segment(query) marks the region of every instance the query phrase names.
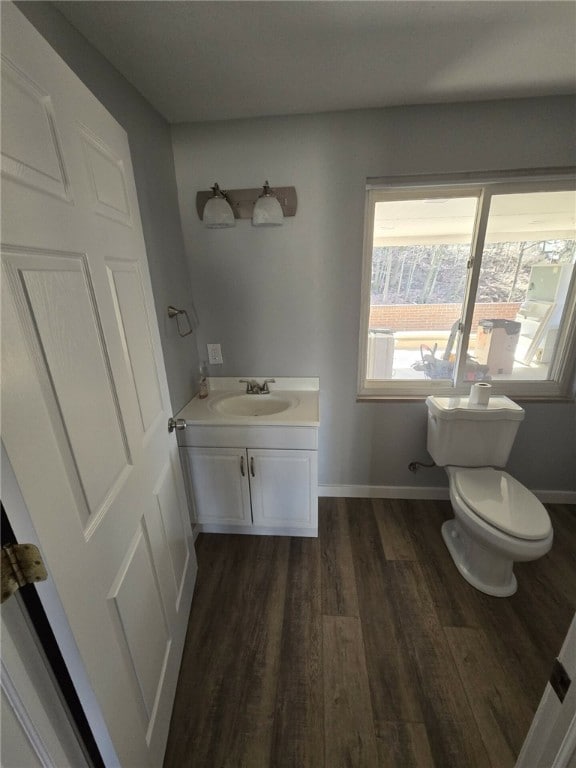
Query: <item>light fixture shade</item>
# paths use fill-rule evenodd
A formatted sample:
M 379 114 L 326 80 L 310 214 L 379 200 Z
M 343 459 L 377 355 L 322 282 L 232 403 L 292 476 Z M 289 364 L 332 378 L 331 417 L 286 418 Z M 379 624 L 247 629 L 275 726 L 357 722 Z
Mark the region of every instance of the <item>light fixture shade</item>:
M 235 226 L 235 220 L 233 211 L 230 205 L 220 190 L 218 184 L 215 184 L 213 188 L 213 196 L 206 202 L 202 216 L 204 224 L 207 228 L 226 228 Z
M 267 180 L 264 186 L 262 195 L 255 202 L 252 220 L 253 226 L 278 226 L 283 224 L 284 216 L 282 208 L 278 200 L 271 191 Z

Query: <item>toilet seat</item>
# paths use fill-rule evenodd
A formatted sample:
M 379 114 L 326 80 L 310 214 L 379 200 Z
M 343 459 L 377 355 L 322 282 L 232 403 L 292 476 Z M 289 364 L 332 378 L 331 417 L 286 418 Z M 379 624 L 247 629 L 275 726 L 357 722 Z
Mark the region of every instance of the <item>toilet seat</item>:
M 453 468 L 450 474 L 459 496 L 472 512 L 498 530 L 516 538 L 533 541 L 545 539 L 551 534 L 551 524 L 547 511 L 534 494 L 506 472 L 491 468 L 483 467 L 473 469 Z

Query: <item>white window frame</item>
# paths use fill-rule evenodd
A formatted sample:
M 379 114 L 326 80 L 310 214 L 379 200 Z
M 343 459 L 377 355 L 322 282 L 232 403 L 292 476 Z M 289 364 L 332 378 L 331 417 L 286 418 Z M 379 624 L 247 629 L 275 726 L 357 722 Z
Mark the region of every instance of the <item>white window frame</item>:
M 358 400 L 405 399 L 421 399 L 429 395 L 455 396 L 469 394 L 470 383 L 462 382 L 466 357 L 462 352 L 468 347 L 491 201 L 494 195 L 528 192 L 566 191 L 576 189 L 576 168 L 517 172 L 505 172 L 490 174 L 461 174 L 450 177 L 398 177 L 390 179 L 369 179 L 366 188 L 358 376 Z M 437 380 L 375 380 L 366 378 L 369 328 L 374 218 L 376 202 L 443 197 L 478 197 L 466 288 L 463 303 L 463 317 L 457 339 L 457 355 L 452 382 Z M 493 394 L 513 397 L 524 400 L 573 399 L 576 352 L 576 271 L 575 267 L 567 296 L 560 326 L 560 331 L 547 381 L 495 380 L 491 381 Z

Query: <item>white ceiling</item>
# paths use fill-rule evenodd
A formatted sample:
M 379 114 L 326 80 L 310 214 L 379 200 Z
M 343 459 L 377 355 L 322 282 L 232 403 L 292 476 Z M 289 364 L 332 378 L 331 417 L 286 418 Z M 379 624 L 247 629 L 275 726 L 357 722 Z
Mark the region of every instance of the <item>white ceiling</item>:
M 404 105 L 537 96 L 576 93 L 576 3 L 569 1 L 479 0 L 355 0 L 245 1 L 211 0 L 115 2 L 85 0 L 54 3 L 67 18 L 170 122 L 200 121 Z

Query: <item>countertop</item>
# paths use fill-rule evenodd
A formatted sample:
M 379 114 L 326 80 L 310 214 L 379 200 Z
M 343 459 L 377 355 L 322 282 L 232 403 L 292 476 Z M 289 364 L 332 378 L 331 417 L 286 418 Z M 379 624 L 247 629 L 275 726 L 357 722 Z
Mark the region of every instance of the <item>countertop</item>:
M 257 416 L 238 416 L 221 413 L 213 407 L 217 402 L 229 396 L 245 394 L 246 385 L 238 383 L 238 378 L 254 379 L 260 382 L 269 377 L 247 376 L 237 378 L 227 377 L 208 378 L 209 396 L 201 400 L 197 395 L 177 414 L 175 418 L 184 419 L 189 426 L 198 425 L 211 426 L 239 425 L 313 427 L 318 427 L 320 422 L 319 409 L 319 378 L 276 378 L 276 382 L 269 385 L 271 396 L 285 397 L 294 401 L 295 405 L 284 411 L 273 414 Z M 269 395 L 247 395 L 257 400 L 267 398 Z

